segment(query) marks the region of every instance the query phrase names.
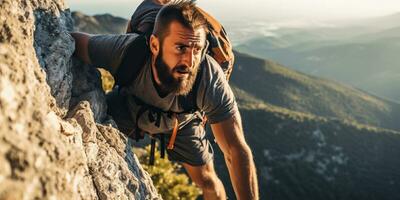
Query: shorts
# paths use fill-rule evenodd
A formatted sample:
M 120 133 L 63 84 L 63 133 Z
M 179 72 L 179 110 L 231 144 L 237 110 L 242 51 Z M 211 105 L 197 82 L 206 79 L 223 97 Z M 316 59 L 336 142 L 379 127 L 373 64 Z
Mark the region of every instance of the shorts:
M 173 150 L 167 150 L 168 157 L 170 161 L 186 163 L 193 166 L 200 166 L 207 163 L 213 159 L 213 152 L 212 145 L 206 137 L 206 132 L 204 127 L 202 124 L 202 119 L 198 118 L 195 118 L 186 125 L 178 130 Z M 113 91 L 107 94 L 107 102 L 108 108 L 107 113 L 112 116 L 120 131 L 125 134 L 129 133 L 135 126 L 127 105 L 127 98 L 116 89 L 113 90 Z M 170 133 L 166 133 L 166 143 L 168 143 L 170 137 Z

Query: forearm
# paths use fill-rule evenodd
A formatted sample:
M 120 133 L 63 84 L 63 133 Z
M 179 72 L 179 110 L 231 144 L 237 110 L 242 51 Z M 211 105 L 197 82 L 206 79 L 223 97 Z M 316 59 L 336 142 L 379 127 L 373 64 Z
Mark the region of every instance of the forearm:
M 75 47 L 74 56 L 78 57 L 80 59 L 84 62 L 88 64 L 92 63 L 91 62 L 88 51 L 88 46 L 89 40 L 91 36 L 90 34 L 79 32 L 72 32 L 70 33 L 73 38 L 74 38 L 75 42 Z
M 241 123 L 241 118 L 239 112 L 232 116 L 232 117 L 221 122 L 217 123 L 211 125 L 212 130 L 220 148 L 223 151 L 226 163 L 228 167 L 229 172 L 232 184 L 234 188 L 237 199 L 242 200 L 248 200 L 259 199 L 257 178 L 255 165 L 253 159 L 252 153 L 250 149 L 245 140 Z
M 250 148 L 244 144 L 243 147 L 239 148 L 232 149 L 229 156 L 226 160 L 229 171 L 230 176 L 236 195 L 237 199 L 242 200 L 258 199 L 259 197 L 258 190 L 258 186 L 255 166 Z

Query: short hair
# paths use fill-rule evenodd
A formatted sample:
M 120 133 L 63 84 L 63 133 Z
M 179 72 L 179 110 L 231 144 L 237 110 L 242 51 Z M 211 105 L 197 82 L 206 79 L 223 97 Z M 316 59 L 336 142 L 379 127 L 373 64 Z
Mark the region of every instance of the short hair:
M 165 37 L 169 34 L 169 29 L 170 25 L 173 21 L 177 21 L 185 27 L 193 30 L 197 30 L 199 28 L 203 28 L 207 34 L 207 21 L 203 15 L 198 9 L 195 4 L 195 1 L 191 0 L 173 0 L 167 4 L 162 7 L 157 15 L 153 31 L 153 35 L 157 36 L 160 40 L 162 42 Z

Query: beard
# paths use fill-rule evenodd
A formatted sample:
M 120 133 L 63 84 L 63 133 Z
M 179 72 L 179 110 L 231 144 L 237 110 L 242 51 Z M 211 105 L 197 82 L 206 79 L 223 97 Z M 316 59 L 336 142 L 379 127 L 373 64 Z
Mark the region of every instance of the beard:
M 155 67 L 157 68 L 158 77 L 161 83 L 160 88 L 164 91 L 170 93 L 174 93 L 177 95 L 181 95 L 185 96 L 190 92 L 193 86 L 196 79 L 197 73 L 199 68 L 199 64 L 191 68 L 183 65 L 178 65 L 170 69 L 163 59 L 162 53 L 160 52 L 156 59 L 155 63 Z M 173 74 L 179 71 L 187 71 L 188 75 L 183 77 L 177 78 L 174 77 Z

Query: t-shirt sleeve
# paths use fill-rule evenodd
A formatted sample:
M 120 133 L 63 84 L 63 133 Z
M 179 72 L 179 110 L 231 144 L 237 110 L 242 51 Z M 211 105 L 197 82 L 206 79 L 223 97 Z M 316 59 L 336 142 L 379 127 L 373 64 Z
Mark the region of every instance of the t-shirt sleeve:
M 113 74 L 115 74 L 117 69 L 121 63 L 126 51 L 130 44 L 134 41 L 137 36 L 136 34 L 123 34 L 121 35 L 97 35 L 90 38 L 88 47 L 89 55 L 91 61 L 94 66 L 97 67 L 103 68 L 109 71 Z
M 237 104 L 233 93 L 231 89 L 221 68 L 215 60 L 207 56 L 206 63 L 203 64 L 207 66 L 200 66 L 205 68 L 207 70 L 203 70 L 203 77 L 202 81 L 199 87 L 199 91 L 198 95 L 197 100 L 200 110 L 204 111 L 207 117 L 209 123 L 214 124 L 222 121 L 234 115 L 238 110 Z

